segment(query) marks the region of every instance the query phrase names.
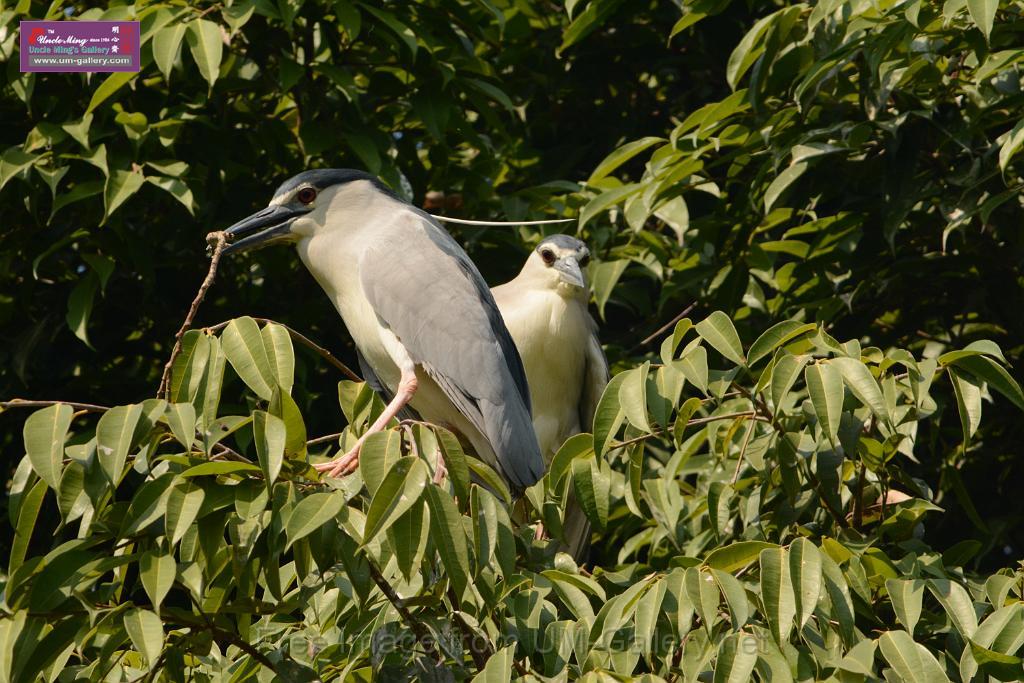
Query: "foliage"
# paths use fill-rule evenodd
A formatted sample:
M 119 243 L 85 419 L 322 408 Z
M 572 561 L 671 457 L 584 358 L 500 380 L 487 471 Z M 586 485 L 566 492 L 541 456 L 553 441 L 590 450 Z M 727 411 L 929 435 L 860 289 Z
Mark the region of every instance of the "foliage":
M 1022 178 L 1020 104 L 1021 23 L 1017 4 L 992 1 L 910 2 L 760 3 L 722 66 L 730 92 L 678 111 L 671 125 L 626 142 L 593 169 L 582 194 L 580 216 L 598 242 L 606 245 L 608 281 L 599 281 L 598 298 L 640 309 L 653 299 L 669 315 L 691 301 L 728 311 L 749 334 L 784 318 L 828 324 L 832 333 L 878 344 L 904 346 L 930 357 L 985 337 L 997 338 L 1015 364 L 1021 359 Z M 1011 413 L 1002 413 L 978 439 L 978 451 L 957 453 L 955 429 L 932 437 L 925 470 L 940 473 L 937 497 L 953 499 L 963 513 L 945 517 L 943 535 L 975 534 L 990 548 L 1020 548 L 1020 514 L 974 493 L 997 481 L 1019 479 L 1019 420 Z M 687 2 L 671 34 L 674 43 L 687 43 L 734 10 L 729 2 Z M 615 218 L 611 227 L 598 220 L 611 207 Z M 618 272 L 625 281 L 613 292 Z
M 10 461 L 8 565 L 0 577 L 0 680 L 149 679 L 301 680 L 380 677 L 605 679 L 635 675 L 654 680 L 1016 680 L 1024 676 L 1024 574 L 1006 564 L 1019 554 L 1024 504 L 1019 495 L 1022 392 L 1011 372 L 1021 359 L 1019 6 L 998 0 L 772 3 L 505 0 L 409 3 L 256 1 L 116 4 L 105 9 L 24 1 L 0 10 L 2 138 L 0 264 L 0 394 L 101 401 L 113 409 L 56 404 L 28 416 L 7 410 L 0 442 Z M 440 427 L 412 422 L 371 438 L 355 476 L 322 482 L 307 463 L 346 448 L 382 407 L 365 385 L 342 381 L 313 354 L 294 352 L 287 329 L 237 315 L 268 315 L 301 329 L 350 360 L 351 348 L 313 282 L 284 251 L 226 265 L 202 316 L 231 322 L 187 334 L 167 402 L 150 399 L 183 309 L 202 275 L 202 234 L 249 213 L 282 178 L 310 166 L 364 166 L 434 212 L 509 216 L 576 215 L 596 258 L 588 273 L 614 373 L 591 430 L 565 443 L 543 481 L 513 506 L 499 478 Z M 16 21 L 64 14 L 142 20 L 144 69 L 137 75 L 26 75 L 17 73 Z M 491 283 L 512 275 L 536 231 L 457 232 Z M 582 567 L 557 550 L 562 516 L 571 492 L 595 528 L 591 557 Z M 646 338 L 691 301 L 700 307 L 690 319 Z
M 818 326 L 788 321 L 772 327 L 745 349 L 728 317 L 718 311 L 695 325 L 685 318 L 661 346 L 662 361 L 617 374 L 603 394 L 591 433 L 571 438 L 556 455 L 545 478 L 515 508 L 499 475 L 463 451 L 453 434 L 427 423 L 405 423 L 368 437 L 357 474 L 321 482 L 308 462 L 336 449 L 309 438 L 293 399 L 294 357 L 289 334 L 277 324 L 235 319 L 219 334 L 189 331 L 175 366 L 168 400 L 151 399 L 86 416 L 61 403 L 33 413 L 24 426 L 25 451 L 10 493 L 17 532 L 5 589 L 3 672 L 10 680 L 133 679 L 153 677 L 307 680 L 388 675 L 467 678 L 487 661 L 506 678 L 513 667 L 525 676 L 576 676 L 603 671 L 693 679 L 711 669 L 716 680 L 748 680 L 755 668 L 761 680 L 825 679 L 969 680 L 977 673 L 1009 681 L 1024 672 L 1016 653 L 1024 643 L 1024 574 L 1003 571 L 981 581 L 961 569 L 979 545 L 967 542 L 940 555 L 919 539 L 934 506 L 928 484 L 905 474 L 921 426 L 938 418 L 932 382 L 949 380 L 956 390 L 966 437 L 977 428 L 982 390 L 990 386 L 1024 409 L 1024 393 L 1005 373 L 999 347 L 987 341 L 922 362 L 906 352 L 836 342 Z M 617 559 L 589 571 L 558 550 L 562 514 L 571 491 Z M 350 446 L 384 406 L 365 384 L 341 381 L 337 397 L 349 427 L 325 441 Z M 233 372 L 251 391 L 245 413 L 224 415 L 221 387 Z M 31 538 L 54 535 L 58 541 L 46 555 L 25 557 Z M 55 530 L 38 521 L 44 506 L 60 510 Z M 555 538 L 537 539 L 536 520 Z

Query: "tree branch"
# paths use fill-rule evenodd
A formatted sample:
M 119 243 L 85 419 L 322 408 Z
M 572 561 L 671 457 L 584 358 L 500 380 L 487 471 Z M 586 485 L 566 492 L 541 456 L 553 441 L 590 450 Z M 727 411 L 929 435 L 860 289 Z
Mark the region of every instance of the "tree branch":
M 413 632 L 417 640 L 434 660 L 439 663 L 443 663 L 443 658 L 433 643 L 433 639 L 427 627 L 412 614 L 385 578 L 371 557 L 367 553 L 366 558 L 371 577 L 391 604 L 395 607 L 399 614 Z
M 696 302 L 693 302 L 670 321 L 664 325 L 630 349 L 627 353 L 631 353 L 645 346 L 653 341 L 659 336 L 675 325 L 679 321 L 693 310 L 696 306 Z
M 77 411 L 94 412 L 105 412 L 111 409 L 106 406 L 91 404 L 65 401 L 47 400 L 31 400 L 15 398 L 8 401 L 0 402 L 0 410 L 11 408 L 37 408 L 63 404 L 68 405 Z
M 194 318 L 208 290 L 213 283 L 216 275 L 222 251 L 226 244 L 226 234 L 222 231 L 207 234 L 207 243 L 215 242 L 208 272 L 199 289 L 180 328 L 175 336 L 176 340 L 169 359 L 165 365 L 160 385 L 157 394 L 157 398 L 165 398 L 169 390 L 173 363 L 181 350 L 181 341 L 184 335 L 191 327 Z

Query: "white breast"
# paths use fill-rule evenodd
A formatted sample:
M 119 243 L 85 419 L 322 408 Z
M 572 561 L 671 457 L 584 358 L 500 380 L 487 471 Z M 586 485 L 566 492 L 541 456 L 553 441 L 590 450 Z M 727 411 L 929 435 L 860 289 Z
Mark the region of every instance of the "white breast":
M 584 378 L 586 341 L 589 335 L 585 308 L 576 301 L 564 298 L 552 289 L 512 292 L 513 296 L 502 296 L 497 298 L 500 311 L 522 357 L 530 388 L 534 426 L 544 456 L 549 461 L 567 437 L 580 432 L 579 405 Z

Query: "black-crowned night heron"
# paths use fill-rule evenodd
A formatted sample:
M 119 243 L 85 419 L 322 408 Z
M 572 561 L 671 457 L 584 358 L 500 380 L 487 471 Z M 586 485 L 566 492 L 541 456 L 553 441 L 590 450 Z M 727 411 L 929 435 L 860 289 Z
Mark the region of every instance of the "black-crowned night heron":
M 328 169 L 303 172 L 280 185 L 267 208 L 230 227 L 228 253 L 279 242 L 295 243 L 301 259 L 337 308 L 362 358 L 364 368 L 374 375 L 366 379 L 386 389 L 393 396 L 382 414 L 349 452 L 316 468 L 333 476 L 344 475 L 357 467 L 360 447 L 367 435 L 380 430 L 408 404 L 427 420 L 452 428 L 467 439 L 479 455 L 501 473 L 515 492 L 534 484 L 544 473 L 544 464 L 531 423 L 529 390 L 520 357 L 484 280 L 463 250 L 432 217 L 398 198 L 373 176 L 352 169 Z
M 531 254 L 516 278 L 491 290 L 522 359 L 529 383 L 533 409 L 533 422 L 543 457 L 548 463 L 567 438 L 591 428 L 596 407 L 609 378 L 609 369 L 597 335 L 597 327 L 588 310 L 589 293 L 582 268 L 589 262 L 589 252 L 584 242 L 566 235 L 555 235 L 542 240 Z M 569 550 L 577 559 L 581 558 L 589 538 L 589 523 L 576 505 L 568 505 L 563 529 Z

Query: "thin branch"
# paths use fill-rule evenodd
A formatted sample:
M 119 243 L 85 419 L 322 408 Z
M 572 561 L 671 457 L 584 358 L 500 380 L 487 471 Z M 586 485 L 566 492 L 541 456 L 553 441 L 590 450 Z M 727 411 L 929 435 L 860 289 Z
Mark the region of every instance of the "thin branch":
M 71 407 L 77 411 L 92 412 L 105 412 L 111 409 L 106 406 L 91 404 L 65 401 L 45 400 L 31 400 L 15 398 L 8 401 L 0 402 L 0 410 L 11 408 L 37 408 L 63 404 Z
M 305 445 L 310 446 L 337 440 L 342 436 L 343 432 L 339 432 L 317 437 L 307 441 Z
M 299 332 L 282 323 L 265 318 L 254 317 L 255 321 L 262 324 L 273 323 L 285 329 L 294 340 L 309 348 L 321 356 L 350 379 L 357 382 L 363 380 L 346 365 L 335 357 L 330 351 L 314 342 Z M 203 328 L 210 333 L 219 331 L 228 325 L 231 321 L 226 321 Z
M 747 426 L 748 428 L 741 447 L 736 467 L 730 483 L 734 485 L 737 482 L 745 456 L 749 441 L 754 430 L 755 425 L 752 424 Z
M 693 426 L 706 424 L 717 421 L 742 417 L 747 419 L 765 422 L 769 422 L 768 419 L 751 411 L 744 411 L 746 412 L 732 413 L 692 419 L 687 421 L 687 426 Z M 608 450 L 615 450 L 654 437 L 661 436 L 665 433 L 660 429 L 648 434 L 644 435 L 611 445 Z
M 160 385 L 157 394 L 157 398 L 165 398 L 169 390 L 173 363 L 181 350 L 181 342 L 184 335 L 191 327 L 194 318 L 199 308 L 215 278 L 222 252 L 226 244 L 226 234 L 222 231 L 207 234 L 208 243 L 215 242 L 208 272 L 199 289 L 180 328 L 175 336 L 176 340 L 169 359 L 165 365 Z
M 630 349 L 627 353 L 631 353 L 636 350 L 645 346 L 653 341 L 659 336 L 674 326 L 678 322 L 692 311 L 696 306 L 696 302 L 693 302 L 669 322 L 664 325 Z
M 435 646 L 431 635 L 427 627 L 412 614 L 385 578 L 373 560 L 367 554 L 366 559 L 371 577 L 391 604 L 395 607 L 399 614 L 413 632 L 417 640 L 432 658 L 439 663 L 443 663 L 443 658 Z

